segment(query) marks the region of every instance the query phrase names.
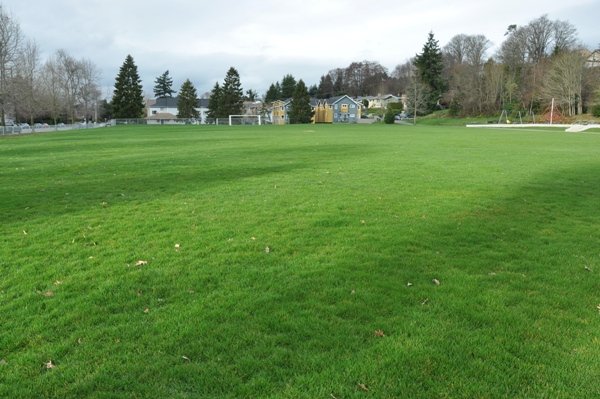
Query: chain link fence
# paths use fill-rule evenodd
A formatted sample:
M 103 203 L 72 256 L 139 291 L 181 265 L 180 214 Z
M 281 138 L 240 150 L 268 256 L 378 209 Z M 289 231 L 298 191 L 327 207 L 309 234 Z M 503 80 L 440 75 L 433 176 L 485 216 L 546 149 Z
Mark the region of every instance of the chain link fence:
M 43 133 L 59 131 L 79 130 L 86 129 L 91 129 L 109 127 L 117 124 L 115 120 L 100 123 L 88 122 L 83 122 L 72 124 L 66 124 L 60 123 L 56 125 L 29 126 L 28 124 L 22 124 L 14 126 L 0 126 L 0 135 L 9 135 L 28 134 Z

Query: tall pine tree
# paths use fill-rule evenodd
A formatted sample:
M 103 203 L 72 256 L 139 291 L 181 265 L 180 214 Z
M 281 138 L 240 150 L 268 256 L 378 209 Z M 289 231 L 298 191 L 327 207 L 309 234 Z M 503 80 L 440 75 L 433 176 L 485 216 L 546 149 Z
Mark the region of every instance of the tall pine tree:
M 427 41 L 424 46 L 421 54 L 417 54 L 414 61 L 414 64 L 418 70 L 421 82 L 429 88 L 426 100 L 427 111 L 432 112 L 436 110 L 439 101 L 447 90 L 447 82 L 442 76 L 442 72 L 444 68 L 444 64 L 443 55 L 438 43 L 434 38 L 433 32 L 430 32 Z
M 173 81 L 169 75 L 169 71 L 167 69 L 161 76 L 157 77 L 155 81 L 154 92 L 156 98 L 160 98 L 171 97 L 177 92 L 172 89 Z
M 281 100 L 285 100 L 292 97 L 297 84 L 295 78 L 290 74 L 288 74 L 283 77 L 281 85 Z
M 218 109 L 218 113 L 219 117 L 224 118 L 230 115 L 238 115 L 242 114 L 243 106 L 243 90 L 241 86 L 239 74 L 235 68 L 231 67 L 227 73 L 221 90 L 221 94 Z
M 268 90 L 265 95 L 265 102 L 270 103 L 278 100 L 281 99 L 281 88 L 279 83 L 278 80 L 275 84 L 271 84 Z
M 137 68 L 131 55 L 129 54 L 121 67 L 114 86 L 115 88 L 113 93 L 112 104 L 113 114 L 115 118 L 139 118 L 143 117 L 144 104 L 141 80 L 137 71 Z
M 197 92 L 194 86 L 188 78 L 183 84 L 180 90 L 177 103 L 178 113 L 177 118 L 199 118 L 200 115 L 198 110 L 196 109 L 197 103 Z
M 310 96 L 307 87 L 301 78 L 296 85 L 292 96 L 292 100 L 290 106 L 289 114 L 290 124 L 302 124 L 311 123 L 314 112 L 310 104 Z
M 207 118 L 216 119 L 220 117 L 219 111 L 219 107 L 221 95 L 221 88 L 218 82 L 216 82 L 214 87 L 210 94 L 207 114 Z

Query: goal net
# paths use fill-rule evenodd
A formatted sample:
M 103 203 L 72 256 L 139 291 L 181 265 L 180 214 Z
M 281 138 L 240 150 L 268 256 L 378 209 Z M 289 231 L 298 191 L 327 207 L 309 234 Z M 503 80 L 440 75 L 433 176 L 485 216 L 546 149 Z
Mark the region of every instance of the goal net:
M 261 116 L 259 115 L 230 115 L 229 118 L 229 125 L 261 125 Z

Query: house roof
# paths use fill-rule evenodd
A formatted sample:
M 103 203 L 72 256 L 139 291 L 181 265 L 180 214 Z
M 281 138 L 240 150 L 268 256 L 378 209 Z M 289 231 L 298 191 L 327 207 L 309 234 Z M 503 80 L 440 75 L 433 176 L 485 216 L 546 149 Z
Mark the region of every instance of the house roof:
M 339 102 L 345 98 L 346 98 L 358 105 L 360 105 L 361 104 L 347 95 L 344 95 L 340 96 L 332 97 L 326 100 L 328 104 L 334 104 L 338 102 Z

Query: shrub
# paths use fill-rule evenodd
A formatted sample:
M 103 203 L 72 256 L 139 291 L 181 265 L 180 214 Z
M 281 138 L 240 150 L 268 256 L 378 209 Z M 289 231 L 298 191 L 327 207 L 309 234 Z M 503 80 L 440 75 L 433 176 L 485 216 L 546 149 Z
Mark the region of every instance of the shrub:
M 597 104 L 592 107 L 592 115 L 595 117 L 600 117 L 600 104 Z
M 392 109 L 388 109 L 388 110 L 385 114 L 384 119 L 384 123 L 389 124 L 393 124 L 395 121 L 395 114 L 393 110 Z

